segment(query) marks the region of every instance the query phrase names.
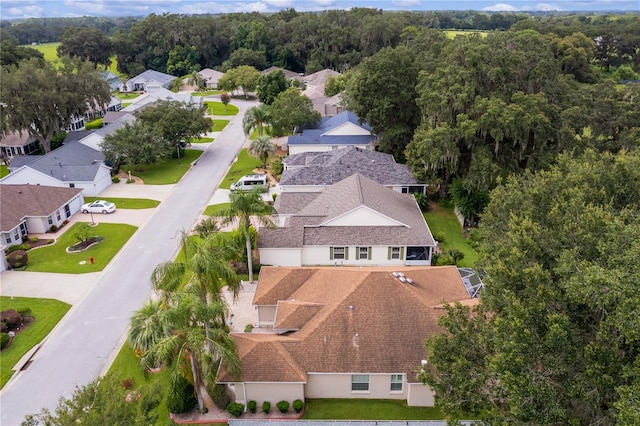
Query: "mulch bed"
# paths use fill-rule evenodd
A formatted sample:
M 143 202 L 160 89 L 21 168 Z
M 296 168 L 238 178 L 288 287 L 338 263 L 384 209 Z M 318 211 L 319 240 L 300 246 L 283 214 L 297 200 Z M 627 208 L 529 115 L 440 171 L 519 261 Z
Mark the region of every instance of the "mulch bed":
M 36 248 L 43 246 L 49 245 L 50 244 L 49 241 L 54 239 L 38 239 L 38 241 L 36 242 L 27 241 L 27 242 L 31 247 L 31 249 Z

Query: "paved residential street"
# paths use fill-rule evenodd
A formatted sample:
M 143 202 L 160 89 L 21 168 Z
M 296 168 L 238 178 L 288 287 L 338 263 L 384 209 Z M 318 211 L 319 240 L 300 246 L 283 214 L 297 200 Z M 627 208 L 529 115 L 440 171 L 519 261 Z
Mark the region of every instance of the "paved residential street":
M 102 273 L 98 274 L 97 281 L 80 302 L 73 307 L 33 357 L 33 363 L 24 371 L 18 372 L 0 393 L 0 424 L 7 426 L 19 425 L 26 414 L 39 412 L 43 406 L 53 411 L 57 405 L 60 396 L 70 397 L 77 385 L 82 386 L 104 373 L 123 340 L 131 313 L 139 308 L 150 295 L 150 274 L 158 263 L 173 259 L 178 251 L 180 230 L 190 230 L 209 201 L 232 161 L 245 142 L 242 126 L 243 112 L 257 103 L 234 100 L 233 104 L 241 110 L 230 122 L 225 129 L 207 149 L 193 167 L 166 197 L 162 203 L 134 235 Z M 15 295 L 19 295 L 17 282 L 11 285 Z

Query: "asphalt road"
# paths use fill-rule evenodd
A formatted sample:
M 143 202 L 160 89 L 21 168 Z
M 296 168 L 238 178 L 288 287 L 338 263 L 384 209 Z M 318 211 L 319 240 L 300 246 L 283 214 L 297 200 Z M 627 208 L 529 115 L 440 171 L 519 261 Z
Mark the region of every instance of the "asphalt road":
M 33 358 L 33 362 L 26 370 L 19 372 L 0 394 L 0 425 L 5 426 L 19 425 L 27 414 L 40 412 L 43 407 L 54 410 L 61 396 L 70 397 L 76 387 L 85 385 L 104 372 L 113 355 L 119 348 L 132 313 L 149 298 L 151 287 L 149 278 L 153 269 L 161 262 L 173 259 L 178 251 L 180 231 L 191 229 L 229 167 L 246 140 L 242 128 L 242 119 L 246 110 L 256 103 L 233 101 L 240 111 L 188 172 L 145 225 L 139 229 L 105 270 L 93 289 L 78 305 L 74 306 Z

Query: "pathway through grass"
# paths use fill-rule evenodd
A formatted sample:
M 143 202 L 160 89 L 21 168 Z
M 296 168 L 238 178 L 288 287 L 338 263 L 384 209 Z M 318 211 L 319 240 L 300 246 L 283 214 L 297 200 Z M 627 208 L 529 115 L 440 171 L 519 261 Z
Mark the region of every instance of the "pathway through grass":
M 424 214 L 425 218 L 434 237 L 444 237 L 444 241 L 440 241 L 441 252 L 446 253 L 447 250 L 456 249 L 465 254 L 464 258 L 458 262 L 457 266 L 462 267 L 472 267 L 478 258 L 478 254 L 469 244 L 469 240 L 465 238 L 462 233 L 462 228 L 453 211 L 453 208 L 445 208 L 435 204 L 431 204 L 431 209 Z
M 0 352 L 0 389 L 4 386 L 14 374 L 13 367 L 28 351 L 45 338 L 66 313 L 70 309 L 71 305 L 54 299 L 43 299 L 19 297 L 14 297 L 0 296 L 0 310 L 14 309 L 18 310 L 29 308 L 35 320 L 23 331 L 18 333 L 10 347 L 5 349 Z
M 87 222 L 78 222 L 73 225 L 52 244 L 28 251 L 28 263 L 27 270 L 33 272 L 69 273 L 74 274 L 102 271 L 138 228 L 132 225 L 120 224 L 101 223 L 93 228 L 95 235 L 104 237 L 103 241 L 92 246 L 88 250 L 78 253 L 67 253 L 66 248 L 76 243 L 74 236 L 80 224 Z M 90 264 L 90 258 L 94 259 L 94 264 Z

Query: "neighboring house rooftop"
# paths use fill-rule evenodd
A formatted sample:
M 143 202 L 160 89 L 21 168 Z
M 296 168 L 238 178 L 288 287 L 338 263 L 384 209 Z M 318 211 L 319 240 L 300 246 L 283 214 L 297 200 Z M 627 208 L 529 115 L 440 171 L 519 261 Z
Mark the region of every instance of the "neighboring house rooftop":
M 241 382 L 306 382 L 306 373 L 405 373 L 408 382 L 416 382 L 416 372 L 424 355 L 424 339 L 442 331 L 437 324 L 438 317 L 445 312 L 435 306 L 470 298 L 455 266 L 437 267 L 369 267 L 361 268 L 339 267 L 262 267 L 253 305 L 277 305 L 274 332 L 287 334 L 233 333 L 232 338 L 236 341 L 241 365 Z M 413 280 L 412 284 L 404 283 L 391 274 L 395 271 L 402 272 Z M 225 371 L 221 371 L 219 382 L 238 381 Z
M 307 75 L 303 77 L 303 81 L 309 85 L 316 86 L 320 86 L 320 85 L 324 86 L 330 77 L 336 77 L 342 74 L 339 73 L 330 69 L 325 69 L 315 73 Z
M 98 73 L 101 79 L 102 79 L 107 82 L 112 92 L 118 89 L 122 83 L 122 80 L 116 74 L 111 71 L 102 71 Z
M 178 77 L 163 73 L 153 70 L 147 70 L 142 73 L 126 81 L 127 84 L 135 82 L 144 82 L 154 80 L 164 85 L 169 84 Z
M 91 181 L 95 178 L 99 168 L 104 164 L 104 156 L 102 152 L 92 148 L 80 142 L 72 141 L 43 156 L 23 156 L 15 157 L 11 164 L 11 169 L 16 169 L 25 166 L 64 182 Z
M 376 141 L 377 137 L 371 133 L 371 127 L 366 123 L 360 123 L 358 117 L 350 111 L 344 111 L 332 117 L 323 117 L 317 128 L 313 129 L 304 129 L 302 134 L 290 136 L 287 143 L 289 145 L 339 145 L 343 146 L 350 145 L 367 145 Z
M 206 68 L 198 72 L 198 73 L 203 79 L 207 85 L 208 86 L 214 83 L 217 83 L 219 79 L 223 77 L 224 73 L 219 71 L 208 68 Z
M 34 136 L 30 135 L 27 131 L 15 131 L 5 135 L 0 139 L 0 146 L 7 147 L 19 147 L 24 146 L 38 139 Z
M 282 71 L 286 78 L 290 79 L 294 79 L 294 78 L 299 80 L 301 79 L 300 74 L 297 73 L 283 68 L 272 66 L 260 72 L 264 75 L 266 75 L 276 71 Z
M 414 197 L 409 194 L 403 194 L 389 189 L 370 179 L 359 174 L 355 174 L 329 187 L 311 199 L 306 193 L 284 192 L 277 197 L 275 207 L 279 215 L 291 215 L 287 226 L 275 229 L 260 228 L 259 248 L 293 248 L 307 246 L 346 245 L 402 245 L 434 246 L 435 242 Z M 385 225 L 343 226 L 330 223 L 361 208 L 376 212 L 378 217 L 384 218 Z M 285 211 L 288 205 L 294 211 Z
M 11 184 L 3 184 L 0 189 L 0 231 L 7 232 L 19 225 L 25 216 L 49 216 L 63 205 L 82 192 L 82 189 L 78 188 L 53 187 L 36 185 L 22 184 L 17 185 Z
M 282 161 L 286 168 L 283 172 L 280 181 L 280 186 L 291 185 L 332 185 L 356 173 L 363 175 L 383 185 L 389 186 L 394 185 L 419 185 L 408 166 L 396 163 L 392 155 L 375 151 L 360 149 L 353 146 L 340 149 L 322 152 L 306 152 L 289 156 Z

